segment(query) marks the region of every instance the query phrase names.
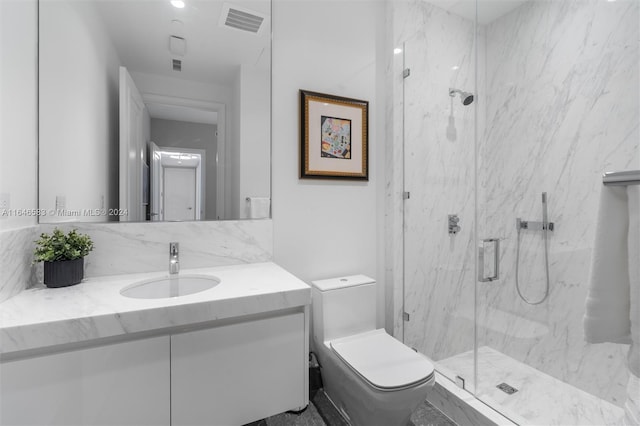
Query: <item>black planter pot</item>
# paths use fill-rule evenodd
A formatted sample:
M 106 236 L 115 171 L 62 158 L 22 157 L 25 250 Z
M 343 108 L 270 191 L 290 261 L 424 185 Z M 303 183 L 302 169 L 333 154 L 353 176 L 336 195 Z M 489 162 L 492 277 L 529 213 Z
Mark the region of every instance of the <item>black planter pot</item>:
M 84 259 L 82 258 L 64 261 L 44 262 L 44 282 L 47 287 L 53 288 L 70 286 L 80 283 L 83 278 L 83 271 Z

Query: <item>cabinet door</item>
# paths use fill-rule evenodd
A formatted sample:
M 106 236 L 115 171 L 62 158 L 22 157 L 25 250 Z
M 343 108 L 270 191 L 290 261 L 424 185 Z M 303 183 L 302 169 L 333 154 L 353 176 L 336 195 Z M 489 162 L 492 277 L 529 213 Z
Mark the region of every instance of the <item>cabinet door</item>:
M 304 379 L 306 372 L 306 361 L 304 346 L 304 314 L 297 313 L 289 315 L 239 323 L 172 336 L 171 346 L 172 408 L 171 414 L 173 426 L 192 425 L 241 425 L 304 405 Z
M 7 362 L 0 363 L 0 424 L 7 425 L 170 425 L 170 393 L 169 336 L 103 346 Z

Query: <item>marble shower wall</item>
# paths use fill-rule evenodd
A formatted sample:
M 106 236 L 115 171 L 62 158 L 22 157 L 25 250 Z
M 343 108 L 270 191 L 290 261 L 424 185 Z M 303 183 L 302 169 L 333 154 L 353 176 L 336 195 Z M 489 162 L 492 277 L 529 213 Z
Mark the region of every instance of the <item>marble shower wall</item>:
M 626 381 L 625 354 L 628 346 L 607 344 L 591 345 L 584 343 L 582 320 L 589 279 L 590 258 L 593 249 L 594 229 L 603 172 L 636 168 L 639 160 L 640 75 L 639 26 L 639 3 L 635 1 L 578 0 L 574 1 L 531 1 L 486 26 L 486 108 L 487 126 L 485 134 L 479 134 L 480 234 L 502 238 L 501 263 L 503 276 L 499 282 L 478 285 L 479 346 L 488 346 L 581 389 L 619 405 L 624 402 Z M 548 192 L 549 219 L 556 224 L 555 232 L 549 234 L 550 291 L 548 299 L 540 305 L 530 306 L 520 299 L 515 289 L 516 235 L 515 218 L 541 221 L 541 194 Z M 521 232 L 519 279 L 521 291 L 533 302 L 543 297 L 546 283 L 543 238 L 540 232 Z
M 622 0 L 532 1 L 478 29 L 478 67 L 475 71 L 474 24 L 421 0 L 392 2 L 390 23 L 394 46 L 405 46 L 405 64 L 412 70 L 404 85 L 398 76 L 399 54 L 388 65 L 393 109 L 404 108 L 401 123 L 395 110 L 388 113 L 394 144 L 389 150 L 387 227 L 388 245 L 394 252 L 404 249 L 404 266 L 397 256 L 391 257 L 394 288 L 394 334 L 436 360 L 473 348 L 474 294 L 477 290 L 478 346 L 487 346 L 594 395 L 620 405 L 624 400 L 626 380 L 625 345 L 587 345 L 583 339 L 582 323 L 602 171 L 638 168 L 639 155 L 638 1 Z M 549 242 L 551 285 L 549 300 L 535 307 L 521 302 L 515 290 L 516 217 L 541 221 L 541 193 L 545 190 L 549 197 L 549 218 L 557 224 Z M 520 273 L 523 293 L 533 300 L 541 296 L 544 289 L 544 255 L 541 234 L 529 231 L 522 234 Z M 474 224 L 478 227 L 478 238 L 500 237 L 502 245 L 500 254 L 501 278 L 498 282 L 476 284 Z M 448 87 L 476 92 L 475 112 L 455 99 L 451 108 Z M 445 232 L 448 213 L 460 214 L 462 231 L 453 238 Z M 392 170 L 403 170 L 410 200 L 401 201 L 401 177 Z M 402 301 L 412 320 L 401 322 Z M 404 204 L 405 245 L 403 249 L 401 212 Z M 474 223 L 474 198 L 478 195 L 478 223 Z M 477 187 L 474 170 L 477 161 Z

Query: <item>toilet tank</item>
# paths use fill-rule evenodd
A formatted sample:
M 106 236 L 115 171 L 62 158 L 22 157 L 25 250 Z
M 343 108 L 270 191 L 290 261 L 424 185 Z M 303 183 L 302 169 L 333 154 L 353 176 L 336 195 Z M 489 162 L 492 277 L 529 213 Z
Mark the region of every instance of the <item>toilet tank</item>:
M 375 280 L 363 275 L 355 275 L 312 282 L 312 303 L 313 337 L 317 344 L 328 341 L 376 329 L 376 317 L 377 293 Z

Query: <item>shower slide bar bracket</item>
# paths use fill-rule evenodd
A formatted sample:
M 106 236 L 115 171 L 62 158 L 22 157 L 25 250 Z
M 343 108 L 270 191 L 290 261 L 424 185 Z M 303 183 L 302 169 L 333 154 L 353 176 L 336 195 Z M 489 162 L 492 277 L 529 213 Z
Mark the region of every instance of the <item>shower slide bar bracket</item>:
M 545 229 L 549 231 L 554 231 L 555 226 L 553 222 L 528 221 L 522 220 L 519 218 L 516 219 L 518 229 L 523 229 L 535 231 L 544 231 Z

